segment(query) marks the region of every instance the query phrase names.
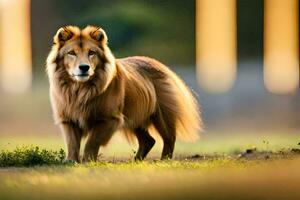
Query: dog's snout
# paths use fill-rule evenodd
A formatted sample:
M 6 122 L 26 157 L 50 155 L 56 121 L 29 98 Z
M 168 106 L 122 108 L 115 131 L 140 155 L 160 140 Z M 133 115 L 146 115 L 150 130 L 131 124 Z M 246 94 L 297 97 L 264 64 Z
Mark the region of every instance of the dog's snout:
M 81 64 L 80 66 L 79 64 L 79 68 L 83 74 L 84 73 L 85 73 L 89 70 L 90 66 L 85 64 Z

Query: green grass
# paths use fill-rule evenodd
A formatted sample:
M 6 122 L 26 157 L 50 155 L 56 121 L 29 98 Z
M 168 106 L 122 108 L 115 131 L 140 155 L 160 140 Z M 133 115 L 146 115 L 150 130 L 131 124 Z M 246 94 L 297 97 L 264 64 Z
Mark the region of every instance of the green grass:
M 65 157 L 65 153 L 63 149 L 56 151 L 51 150 L 43 149 L 37 146 L 36 147 L 32 146 L 25 146 L 21 147 L 17 147 L 15 150 L 11 151 L 7 150 L 2 150 L 0 153 L 0 167 L 29 167 L 39 165 L 53 165 L 62 164 L 63 161 Z

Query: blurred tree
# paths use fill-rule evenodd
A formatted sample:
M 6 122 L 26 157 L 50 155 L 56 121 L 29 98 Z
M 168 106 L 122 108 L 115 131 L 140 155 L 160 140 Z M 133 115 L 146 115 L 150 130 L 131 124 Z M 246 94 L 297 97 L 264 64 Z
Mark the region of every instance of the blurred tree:
M 263 48 L 263 0 L 237 0 L 237 26 L 238 48 L 238 61 L 247 61 L 252 60 L 259 61 L 262 66 Z

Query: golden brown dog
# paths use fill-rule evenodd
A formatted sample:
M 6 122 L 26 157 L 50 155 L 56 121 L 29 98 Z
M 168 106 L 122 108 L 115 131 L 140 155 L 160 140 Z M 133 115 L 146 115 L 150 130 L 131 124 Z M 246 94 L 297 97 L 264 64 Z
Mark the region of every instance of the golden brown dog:
M 99 147 L 106 144 L 117 130 L 122 130 L 126 133 L 136 136 L 139 146 L 135 159 L 139 160 L 144 159 L 153 146 L 155 141 L 148 131 L 150 126 L 161 136 L 164 144 L 161 159 L 172 158 L 176 137 L 193 140 L 197 137 L 202 125 L 197 102 L 188 88 L 180 78 L 163 64 L 153 59 L 145 57 L 131 57 L 119 59 L 115 59 L 107 45 L 107 36 L 103 29 L 92 26 L 88 26 L 82 30 L 74 26 L 68 26 L 59 29 L 54 37 L 54 44 L 47 60 L 47 69 L 50 85 L 50 95 L 55 121 L 59 124 L 64 135 L 68 151 L 66 159 L 79 162 L 79 151 L 82 138 L 86 136 L 87 140 L 84 150 L 83 161 L 96 160 Z

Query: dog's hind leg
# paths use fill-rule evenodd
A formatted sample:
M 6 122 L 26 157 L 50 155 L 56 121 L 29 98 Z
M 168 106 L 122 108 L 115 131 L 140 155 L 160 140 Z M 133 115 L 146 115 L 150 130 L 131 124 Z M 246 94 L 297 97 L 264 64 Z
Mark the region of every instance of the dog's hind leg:
M 147 130 L 143 128 L 138 128 L 134 130 L 134 132 L 138 140 L 138 142 L 139 146 L 138 151 L 135 157 L 135 160 L 143 160 L 147 155 L 154 145 L 155 144 L 155 140 L 151 136 Z
M 163 137 L 163 141 L 164 145 L 163 144 L 163 149 L 161 157 L 162 160 L 167 159 L 172 159 L 173 155 L 174 148 L 175 146 L 175 142 L 176 140 L 175 133 L 173 137 L 173 135 L 170 137 Z
M 173 113 L 165 112 L 163 113 L 165 114 L 163 117 L 161 110 L 159 109 L 157 113 L 153 119 L 153 124 L 161 136 L 163 140 L 163 149 L 161 157 L 162 160 L 166 159 L 170 159 L 173 157 L 173 153 L 175 145 L 176 137 L 176 128 L 175 117 L 171 114 Z M 164 116 L 168 116 L 166 117 L 164 119 Z

